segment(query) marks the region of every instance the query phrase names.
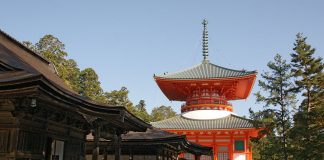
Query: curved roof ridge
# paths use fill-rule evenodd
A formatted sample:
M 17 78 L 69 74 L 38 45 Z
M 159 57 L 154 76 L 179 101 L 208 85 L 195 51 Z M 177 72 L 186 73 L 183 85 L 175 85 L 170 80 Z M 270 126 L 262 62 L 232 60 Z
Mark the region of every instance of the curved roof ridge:
M 252 120 L 250 119 L 239 116 L 235 114 L 230 114 L 230 116 L 231 116 L 245 120 Z
M 11 40 L 15 43 L 20 47 L 30 53 L 38 58 L 44 62 L 48 64 L 49 64 L 51 63 L 40 54 L 34 51 L 27 47 L 22 43 L 13 37 L 9 35 L 9 34 L 4 31 L 0 29 L 0 34 L 2 34 L 7 37 L 7 38 Z
M 233 69 L 221 66 L 214 64 L 209 62 L 208 64 L 218 67 L 224 69 L 234 71 L 241 72 L 245 72 L 256 73 L 255 69 L 254 71 L 245 71 L 244 69 L 242 70 Z
M 182 116 L 180 115 L 176 115 L 176 116 L 166 119 L 159 121 L 154 122 L 150 122 L 150 124 L 163 122 L 166 121 L 171 121 L 169 120 L 177 118 Z
M 163 77 L 167 75 L 179 74 L 180 73 L 193 69 L 203 64 L 202 62 L 201 64 L 197 64 L 191 67 L 190 67 L 183 69 L 182 69 L 179 71 L 174 72 L 170 73 L 164 73 L 164 75 L 156 75 L 156 77 Z
M 169 73 L 162 75 L 158 75 L 153 77 L 159 77 L 169 79 L 203 79 L 222 78 L 237 77 L 241 77 L 257 73 L 256 71 L 237 70 L 224 67 L 208 62 L 209 63 L 203 62 L 201 63 L 193 66 L 189 68 L 184 69 L 177 72 Z

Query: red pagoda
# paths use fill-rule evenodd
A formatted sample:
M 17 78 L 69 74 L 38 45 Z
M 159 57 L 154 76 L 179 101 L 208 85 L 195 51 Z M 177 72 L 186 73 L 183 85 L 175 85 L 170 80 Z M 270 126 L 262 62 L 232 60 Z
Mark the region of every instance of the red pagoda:
M 206 146 L 213 147 L 214 157 L 200 156 L 195 156 L 187 153 L 180 156 L 183 158 L 188 159 L 204 160 L 206 159 L 223 160 L 252 160 L 252 149 L 249 143 L 249 138 L 257 135 L 258 131 L 251 122 L 251 120 L 240 117 L 233 112 L 233 107 L 229 101 L 242 99 L 246 99 L 249 95 L 252 89 L 256 77 L 257 71 L 236 70 L 230 69 L 213 64 L 208 59 L 208 42 L 207 19 L 202 22 L 204 27 L 202 44 L 203 46 L 203 61 L 199 64 L 183 71 L 154 76 L 155 81 L 168 99 L 172 101 L 182 101 L 186 102 L 181 107 L 181 115 L 168 119 L 152 123 L 153 126 L 167 131 L 186 136 L 188 140 Z

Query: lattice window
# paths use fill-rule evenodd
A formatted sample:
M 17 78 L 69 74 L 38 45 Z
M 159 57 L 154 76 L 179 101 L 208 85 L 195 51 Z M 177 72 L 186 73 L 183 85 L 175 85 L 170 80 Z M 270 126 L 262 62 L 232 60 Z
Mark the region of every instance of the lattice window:
M 218 91 L 213 89 L 211 93 L 212 93 L 212 97 L 215 98 L 219 97 Z
M 195 98 L 199 97 L 199 94 L 197 90 L 196 90 L 194 91 L 193 92 L 192 97 Z
M 229 153 L 227 152 L 225 153 L 218 153 L 218 159 L 216 160 L 229 160 Z
M 209 91 L 208 89 L 203 89 L 202 92 L 202 97 L 209 97 L 210 96 Z
M 202 155 L 200 158 L 200 160 L 212 160 L 211 156 Z
M 229 152 L 229 147 L 227 146 L 218 146 L 218 153 L 217 154 L 218 160 L 229 160 L 229 155 L 228 150 Z

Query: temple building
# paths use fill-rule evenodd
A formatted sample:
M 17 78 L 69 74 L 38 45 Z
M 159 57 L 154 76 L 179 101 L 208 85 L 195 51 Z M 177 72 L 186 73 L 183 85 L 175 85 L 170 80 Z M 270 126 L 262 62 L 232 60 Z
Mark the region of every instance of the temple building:
M 197 156 L 204 155 L 212 155 L 213 151 L 211 147 L 201 146 L 187 140 L 185 136 L 171 133 L 155 128 L 138 118 L 128 111 L 122 106 L 111 106 L 103 104 L 99 104 L 79 95 L 65 84 L 59 77 L 54 66 L 40 55 L 31 50 L 4 32 L 0 30 L 0 160 L 105 160 L 109 159 L 122 160 L 175 160 L 180 153 L 190 153 Z
M 154 76 L 155 81 L 167 98 L 172 101 L 183 101 L 184 103 L 181 107 L 181 115 L 168 119 L 151 123 L 155 127 L 167 131 L 181 135 L 186 135 L 188 140 L 205 146 L 213 147 L 214 156 L 203 156 L 197 157 L 187 152 L 180 156 L 186 159 L 198 159 L 205 160 L 209 159 L 222 160 L 252 160 L 252 149 L 249 143 L 250 137 L 257 136 L 258 131 L 253 125 L 251 120 L 236 115 L 233 111 L 233 106 L 229 101 L 245 99 L 249 96 L 256 78 L 257 72 L 255 71 L 236 70 L 223 67 L 211 63 L 208 59 L 208 41 L 207 20 L 203 20 L 203 59 L 201 63 L 190 68 L 177 72 Z
M 211 147 L 203 146 L 187 140 L 185 135 L 180 135 L 172 133 L 155 128 L 150 128 L 145 132 L 130 132 L 126 134 L 122 135 L 121 143 L 121 159 L 124 160 L 177 160 L 180 153 L 189 153 L 198 157 L 202 155 L 207 156 L 213 156 L 213 151 Z M 104 140 L 106 139 L 101 139 L 100 144 L 100 159 L 107 160 L 114 159 L 114 141 Z M 86 159 L 91 159 L 92 149 L 95 143 L 94 144 L 93 138 L 89 135 L 86 147 Z
M 121 135 L 130 131 L 144 132 L 151 126 L 133 115 L 121 106 L 110 106 L 102 104 L 98 104 L 86 98 L 79 95 L 71 89 L 59 78 L 53 65 L 41 56 L 23 45 L 19 42 L 4 32 L 0 30 L 0 160 L 85 160 L 85 151 L 86 135 L 92 134 L 97 143 L 100 139 L 107 139 L 115 142 L 113 149 L 116 160 L 120 160 L 121 156 L 121 150 L 120 145 Z M 99 160 L 99 143 L 93 144 L 91 158 L 93 160 Z

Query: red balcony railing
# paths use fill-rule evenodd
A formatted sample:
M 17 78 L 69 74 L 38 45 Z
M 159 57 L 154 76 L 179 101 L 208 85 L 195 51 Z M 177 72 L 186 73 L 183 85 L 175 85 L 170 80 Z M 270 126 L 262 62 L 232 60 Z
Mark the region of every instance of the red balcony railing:
M 217 104 L 229 106 L 231 106 L 233 105 L 224 99 L 222 98 L 214 98 L 212 99 L 193 99 L 187 100 L 187 102 L 182 105 L 182 107 L 187 106 L 193 105 L 208 104 Z

